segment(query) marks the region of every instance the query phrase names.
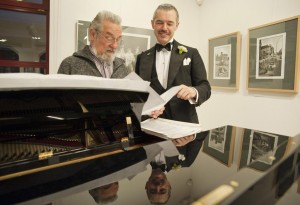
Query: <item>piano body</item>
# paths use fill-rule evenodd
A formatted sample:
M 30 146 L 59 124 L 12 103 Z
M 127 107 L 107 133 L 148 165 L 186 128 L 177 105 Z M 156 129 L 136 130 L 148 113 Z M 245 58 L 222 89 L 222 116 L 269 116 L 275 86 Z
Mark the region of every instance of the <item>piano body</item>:
M 57 187 L 56 182 L 76 175 L 76 178 L 80 178 L 80 173 L 87 174 L 85 169 L 92 170 L 91 163 L 104 164 L 90 180 L 102 176 L 123 168 L 145 158 L 140 148 L 145 145 L 163 141 L 160 138 L 145 134 L 141 129 L 138 114 L 132 109 L 132 103 L 143 103 L 147 100 L 148 94 L 147 90 L 149 83 L 142 81 L 135 81 L 127 79 L 100 79 L 95 77 L 81 76 L 50 75 L 46 76 L 38 74 L 3 74 L 0 78 L 0 201 L 4 204 L 19 203 L 51 192 L 51 187 Z M 133 152 L 138 152 L 126 160 L 119 160 L 120 157 Z M 109 160 L 120 163 L 105 164 L 104 162 Z M 28 190 L 35 190 L 34 193 L 28 194 Z M 60 189 L 68 188 L 60 185 Z M 78 184 L 83 182 L 79 180 Z

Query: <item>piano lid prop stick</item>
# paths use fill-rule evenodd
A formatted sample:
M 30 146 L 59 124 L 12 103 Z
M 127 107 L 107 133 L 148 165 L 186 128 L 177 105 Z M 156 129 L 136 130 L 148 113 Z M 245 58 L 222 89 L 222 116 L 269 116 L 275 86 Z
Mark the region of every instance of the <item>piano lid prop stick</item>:
M 129 139 L 134 139 L 133 130 L 132 121 L 130 116 L 128 117 L 126 117 L 126 122 L 127 126 L 128 134 Z

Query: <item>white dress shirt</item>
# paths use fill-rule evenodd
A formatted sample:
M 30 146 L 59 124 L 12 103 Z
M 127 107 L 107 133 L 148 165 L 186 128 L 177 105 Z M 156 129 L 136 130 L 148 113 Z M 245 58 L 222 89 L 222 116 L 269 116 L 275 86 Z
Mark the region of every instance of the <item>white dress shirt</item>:
M 165 89 L 167 88 L 167 84 L 169 68 L 171 53 L 172 52 L 165 49 L 162 49 L 160 52 L 156 51 L 156 70 L 158 78 L 158 79 L 161 84 Z M 171 45 L 171 51 L 172 49 L 173 45 Z

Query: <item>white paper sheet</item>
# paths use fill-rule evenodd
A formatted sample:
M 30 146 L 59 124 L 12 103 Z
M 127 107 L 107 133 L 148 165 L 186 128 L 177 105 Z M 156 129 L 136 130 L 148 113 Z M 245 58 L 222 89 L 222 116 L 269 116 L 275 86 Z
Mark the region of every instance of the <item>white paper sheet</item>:
M 180 88 L 180 86 L 175 86 L 168 90 L 164 93 L 160 95 L 158 95 L 150 86 L 149 91 L 149 96 L 143 108 L 142 115 L 150 115 L 152 111 L 158 110 L 162 108 L 165 104 L 167 104 L 169 100 L 171 100 L 172 97 L 176 95 Z
M 146 133 L 160 137 L 166 139 L 174 139 L 198 133 L 202 131 L 202 128 L 200 124 L 194 123 L 181 122 L 179 121 L 171 120 L 159 118 L 155 119 L 151 118 L 141 122 L 141 127 L 142 131 L 146 132 Z

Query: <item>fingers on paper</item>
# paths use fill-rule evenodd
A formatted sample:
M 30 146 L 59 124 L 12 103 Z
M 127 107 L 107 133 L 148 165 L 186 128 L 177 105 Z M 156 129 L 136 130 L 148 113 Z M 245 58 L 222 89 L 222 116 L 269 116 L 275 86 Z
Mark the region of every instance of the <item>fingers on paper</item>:
M 186 86 L 187 85 L 181 85 L 179 90 L 177 94 L 177 97 L 184 100 L 188 100 L 195 97 L 196 95 L 196 90 L 195 92 L 194 88 Z

